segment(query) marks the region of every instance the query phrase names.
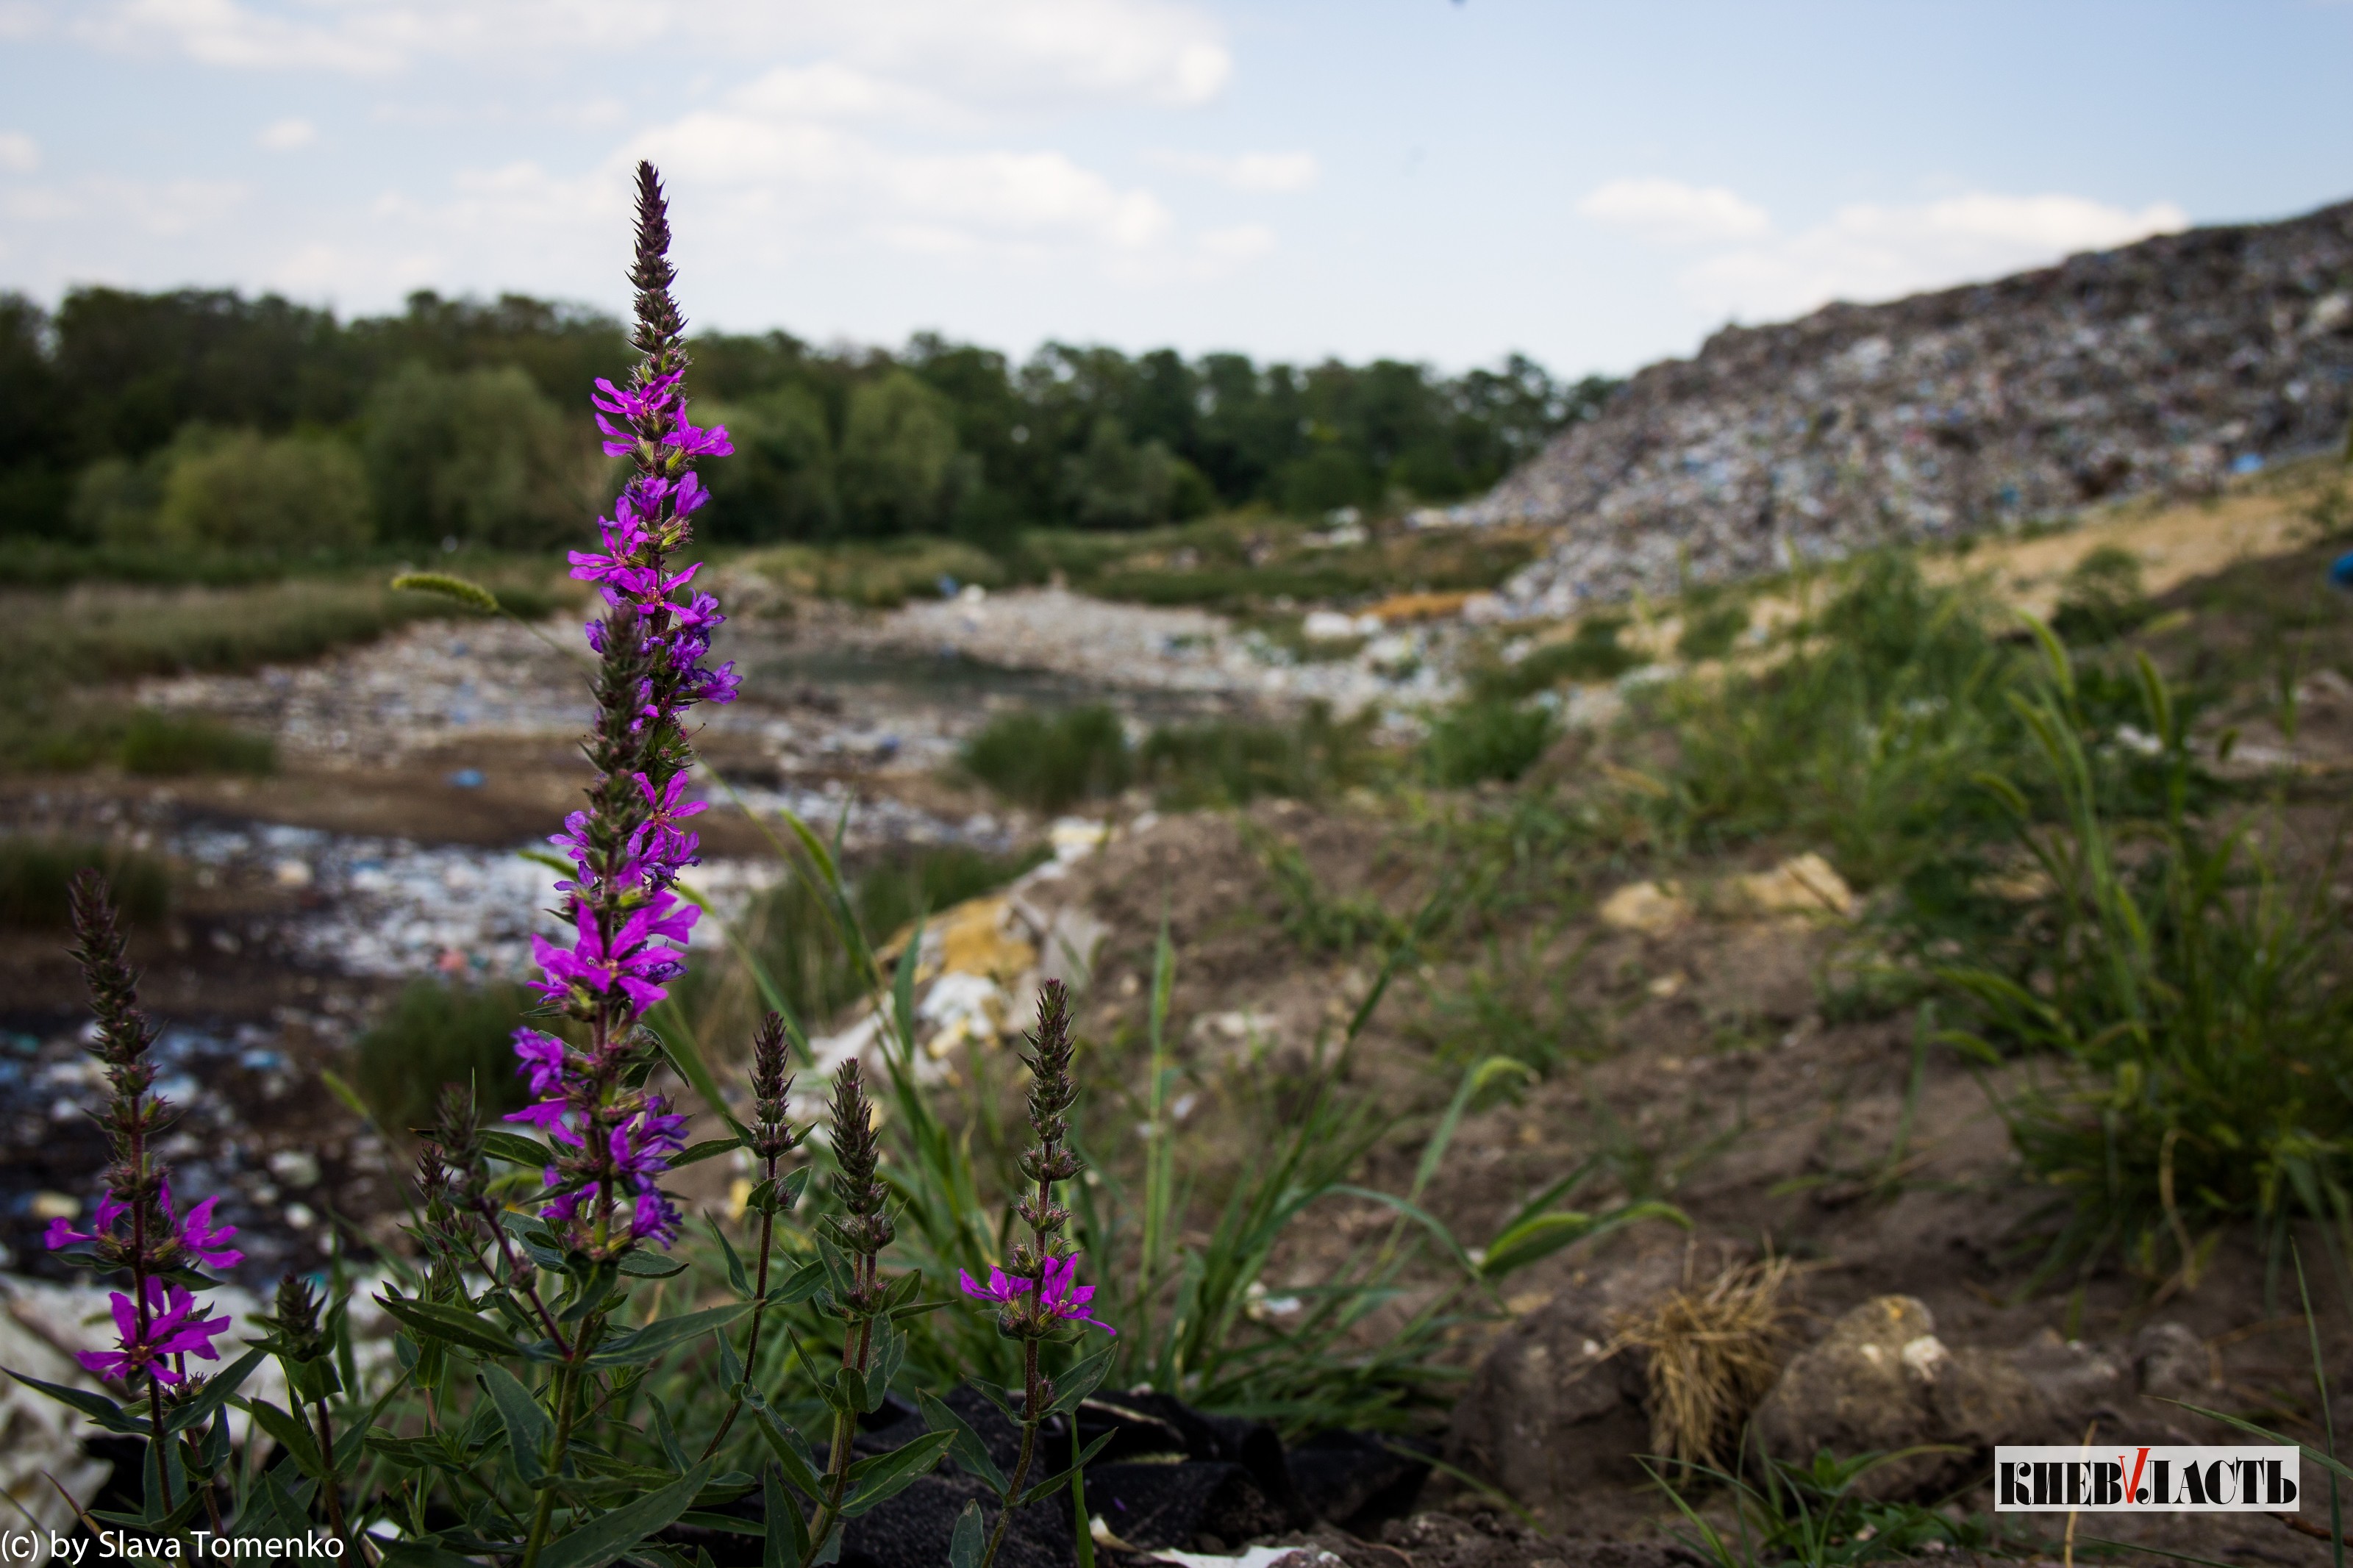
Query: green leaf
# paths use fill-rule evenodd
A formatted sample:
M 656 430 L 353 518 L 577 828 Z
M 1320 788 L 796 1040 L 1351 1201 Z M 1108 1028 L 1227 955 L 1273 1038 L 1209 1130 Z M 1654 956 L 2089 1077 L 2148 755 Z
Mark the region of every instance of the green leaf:
M 593 1519 L 547 1547 L 539 1559 L 540 1568 L 605 1568 L 650 1536 L 674 1522 L 691 1505 L 712 1471 L 712 1463 L 706 1461 L 680 1480 Z
M 1058 1396 L 1046 1413 L 1050 1416 L 1063 1415 L 1072 1410 L 1099 1385 L 1111 1368 L 1116 1346 L 1107 1346 L 1080 1361 L 1054 1380 Z
M 975 1430 L 953 1409 L 929 1393 L 918 1393 L 917 1401 L 928 1430 L 950 1435 L 950 1452 L 963 1467 L 1002 1496 L 1008 1489 L 1007 1479 Z
M 554 1154 L 547 1146 L 527 1136 L 497 1128 L 484 1128 L 478 1132 L 483 1148 L 492 1157 L 535 1171 L 543 1170 L 554 1162 Z
M 749 1298 L 753 1293 L 752 1285 L 741 1258 L 715 1220 L 706 1217 L 706 1223 L 722 1250 L 731 1288 L 740 1296 Z
M 857 1280 L 846 1258 L 830 1239 L 820 1234 L 816 1239 L 828 1286 L 838 1302 L 847 1302 L 855 1291 Z
M 733 1152 L 743 1145 L 740 1137 L 730 1137 L 702 1141 L 691 1145 L 670 1162 L 670 1169 L 676 1169 L 690 1165 Z
M 480 1377 L 508 1434 L 509 1449 L 519 1474 L 526 1483 L 534 1483 L 548 1474 L 542 1457 L 554 1427 L 531 1391 L 502 1367 L 493 1364 L 485 1366 Z
M 319 1077 L 333 1096 L 371 1128 L 375 1125 L 375 1118 L 354 1088 L 343 1078 L 331 1069 L 322 1068 Z
M 815 1501 L 824 1495 L 818 1464 L 797 1432 L 763 1404 L 754 1405 L 754 1415 L 786 1480 Z
M 762 1477 L 764 1529 L 762 1568 L 797 1568 L 807 1552 L 806 1523 L 801 1519 L 797 1503 L 787 1494 L 776 1465 L 764 1466 Z
M 804 1263 L 779 1286 L 772 1287 L 771 1297 L 784 1304 L 797 1304 L 807 1300 L 827 1285 L 828 1271 L 822 1259 Z
M 858 1462 L 848 1471 L 848 1487 L 841 1512 L 844 1518 L 857 1517 L 880 1504 L 930 1471 L 951 1446 L 952 1433 L 928 1432 L 892 1451 Z
M 514 1357 L 522 1353 L 521 1347 L 495 1325 L 477 1314 L 444 1304 L 391 1296 L 379 1296 L 376 1302 L 390 1315 L 423 1337 L 440 1341 L 483 1354 Z
M 84 1414 L 108 1430 L 126 1435 L 143 1436 L 149 1432 L 148 1424 L 143 1415 L 136 1419 L 126 1414 L 113 1399 L 99 1393 L 47 1383 L 10 1370 L 6 1374 L 16 1381 Z
M 665 1257 L 659 1254 L 642 1250 L 633 1250 L 622 1255 L 618 1261 L 620 1274 L 627 1277 L 648 1279 L 667 1279 L 683 1272 L 688 1266 L 683 1260 Z
M 312 1430 L 306 1422 L 266 1400 L 253 1399 L 239 1402 L 251 1416 L 285 1450 L 303 1474 L 316 1479 L 327 1472 Z
M 1599 1216 L 1571 1210 L 1536 1215 L 1510 1227 L 1491 1243 L 1477 1267 L 1482 1278 L 1492 1281 L 1587 1237 L 1602 1234 L 1645 1219 L 1659 1219 L 1689 1229 L 1692 1222 L 1681 1210 L 1664 1203 L 1646 1202 L 1623 1206 Z
M 967 1503 L 957 1518 L 952 1535 L 949 1554 L 949 1568 L 978 1568 L 985 1543 L 986 1529 L 984 1518 L 978 1500 Z
M 383 1568 L 480 1568 L 470 1559 L 447 1550 L 434 1541 L 416 1540 L 383 1543 Z
M 166 1433 L 175 1434 L 197 1426 L 223 1407 L 243 1382 L 268 1357 L 269 1352 L 256 1348 L 208 1379 L 196 1398 L 168 1412 L 164 1424 Z
M 795 1206 L 807 1186 L 812 1175 L 811 1168 L 804 1165 L 779 1179 L 776 1191 L 780 1209 L 789 1210 Z
M 1067 1486 L 1072 1474 L 1081 1471 L 1087 1463 L 1119 1434 L 1115 1431 L 1103 1433 L 1081 1452 L 1071 1466 L 1026 1489 L 1015 1506 L 1027 1506 Z
M 598 1366 L 644 1364 L 670 1350 L 735 1321 L 750 1310 L 750 1302 L 736 1302 L 659 1321 L 640 1329 L 610 1335 L 587 1358 L 588 1364 Z

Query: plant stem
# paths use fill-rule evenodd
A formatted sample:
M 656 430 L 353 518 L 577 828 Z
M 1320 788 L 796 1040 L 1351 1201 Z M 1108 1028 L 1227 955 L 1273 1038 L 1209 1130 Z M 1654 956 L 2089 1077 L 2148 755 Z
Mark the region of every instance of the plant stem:
M 743 1361 L 746 1379 L 754 1374 L 761 1333 L 770 1262 L 774 1215 L 773 1209 L 763 1212 L 754 1287 L 754 1303 Z M 700 1458 L 709 1459 L 733 1427 L 744 1402 L 740 1387 L 733 1393 L 725 1414 Z M 767 1180 L 773 1184 L 776 1172 L 776 1162 L 767 1162 Z
M 330 1528 L 337 1539 L 349 1542 L 349 1534 L 344 1521 L 333 1447 L 333 1434 L 328 1402 L 323 1396 L 317 1401 L 317 1421 L 322 1458 L 325 1473 L 322 1479 L 322 1489 Z
M 1005 1537 L 1034 1457 L 1036 1439 L 1044 1415 L 1039 1368 L 1039 1342 L 1033 1338 L 1024 1341 L 1025 1396 L 1022 1445 L 997 1517 L 978 1568 L 990 1568 Z
M 553 1449 L 549 1462 L 551 1474 L 561 1471 L 573 1426 L 578 1384 L 578 1368 L 567 1362 L 559 1373 L 558 1410 Z M 540 1490 L 520 1568 L 534 1568 L 546 1541 L 554 1508 L 555 1489 L 552 1485 Z

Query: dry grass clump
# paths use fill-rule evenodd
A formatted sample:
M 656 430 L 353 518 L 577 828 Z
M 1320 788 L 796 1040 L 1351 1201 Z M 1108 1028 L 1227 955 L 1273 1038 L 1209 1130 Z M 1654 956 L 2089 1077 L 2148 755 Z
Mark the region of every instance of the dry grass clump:
M 1793 1268 L 1788 1258 L 1769 1258 L 1727 1268 L 1704 1285 L 1689 1284 L 1619 1320 L 1612 1349 L 1637 1348 L 1646 1352 L 1652 1452 L 1687 1466 L 1715 1463 L 1778 1375 L 1788 1316 L 1780 1296 Z

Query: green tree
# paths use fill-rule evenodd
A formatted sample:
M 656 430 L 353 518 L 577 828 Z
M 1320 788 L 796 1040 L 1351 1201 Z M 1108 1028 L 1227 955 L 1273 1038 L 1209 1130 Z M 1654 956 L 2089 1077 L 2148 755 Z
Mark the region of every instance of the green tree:
M 838 477 L 845 518 L 852 533 L 877 534 L 944 531 L 949 526 L 974 477 L 970 461 L 961 453 L 944 401 L 913 374 L 895 369 L 856 388 L 849 397 L 839 456 Z
M 786 385 L 727 406 L 697 406 L 697 422 L 723 424 L 729 431 L 736 456 L 708 467 L 714 500 L 697 523 L 705 537 L 723 542 L 758 542 L 782 539 L 818 539 L 838 533 L 842 520 L 832 441 L 822 405 L 806 386 Z
M 446 538 L 514 548 L 538 547 L 569 535 L 594 504 L 591 483 L 597 471 L 578 432 L 523 370 L 514 365 L 443 373 L 412 361 L 378 385 L 366 405 L 364 451 L 381 531 L 388 539 L 423 542 Z
M 1089 528 L 1145 528 L 1202 513 L 1215 504 L 1215 493 L 1200 472 L 1155 437 L 1138 444 L 1130 440 L 1118 420 L 1105 414 L 1095 421 L 1084 449 L 1065 460 L 1065 490 L 1077 521 Z
M 267 437 L 250 429 L 205 436 L 191 431 L 175 444 L 163 480 L 153 531 L 159 541 L 184 545 L 218 545 L 292 552 L 357 546 L 366 542 L 373 532 L 365 475 L 360 459 L 345 442 L 324 437 Z

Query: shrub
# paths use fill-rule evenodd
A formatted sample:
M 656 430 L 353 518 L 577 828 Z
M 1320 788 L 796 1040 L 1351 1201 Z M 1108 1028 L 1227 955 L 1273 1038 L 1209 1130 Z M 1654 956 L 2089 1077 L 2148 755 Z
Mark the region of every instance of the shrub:
M 2089 646 L 2112 641 L 2131 632 L 2148 620 L 2155 611 L 2143 595 L 2141 562 L 2132 552 L 2112 544 L 2099 546 L 2083 557 L 2068 574 L 2051 628 L 2070 645 Z
M 353 1048 L 352 1082 L 379 1125 L 391 1131 L 429 1125 L 444 1084 L 470 1085 L 485 1110 L 501 1113 L 521 1108 L 530 1098 L 517 1070 L 512 1035 L 535 1005 L 521 986 L 501 981 L 473 986 L 417 979 L 402 990 L 387 1015 L 360 1037 Z
M 1425 766 L 1432 782 L 1443 787 L 1460 787 L 1493 780 L 1516 781 L 1543 755 L 1557 733 L 1557 721 L 1549 708 L 1482 697 L 1461 703 L 1439 716 L 1421 746 Z
M 894 370 L 877 380 L 860 384 L 849 395 L 836 468 L 841 501 L 852 532 L 875 534 L 914 533 L 944 531 L 977 477 L 976 465 L 958 449 L 955 430 L 944 399 L 906 370 Z
M 128 773 L 148 776 L 172 776 L 206 773 L 269 773 L 275 767 L 274 741 L 269 736 L 251 734 L 199 716 L 170 715 L 142 708 L 132 714 L 116 753 L 121 765 Z
M 108 878 L 122 917 L 135 924 L 155 924 L 168 912 L 172 886 L 164 863 L 147 855 L 102 844 L 47 838 L 0 837 L 0 927 L 34 930 L 63 930 L 69 921 L 69 887 L 76 872 L 95 868 Z
M 1679 658 L 1693 662 L 1722 658 L 1730 653 L 1751 623 L 1748 606 L 1740 601 L 1705 603 L 1695 600 L 1689 605 L 1676 648 Z
M 1023 710 L 995 718 L 965 743 L 961 759 L 968 773 L 1008 799 L 1044 813 L 1062 811 L 1084 800 L 1113 795 L 1128 786 L 1134 763 L 1120 717 L 1108 707 L 1088 705 L 1051 715 Z

